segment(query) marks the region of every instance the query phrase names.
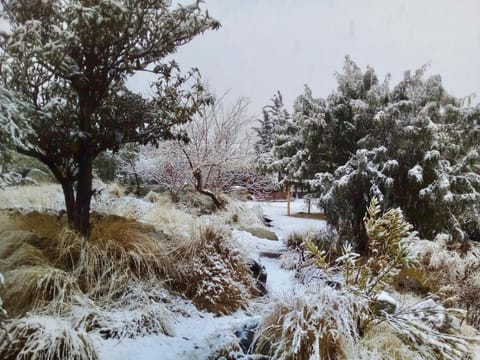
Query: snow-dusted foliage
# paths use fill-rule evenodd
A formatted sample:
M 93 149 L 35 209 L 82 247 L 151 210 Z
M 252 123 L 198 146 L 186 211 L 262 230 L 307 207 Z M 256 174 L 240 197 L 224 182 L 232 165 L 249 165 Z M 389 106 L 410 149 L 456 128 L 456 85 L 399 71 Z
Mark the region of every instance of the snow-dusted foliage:
M 461 325 L 466 315 L 466 311 L 448 306 L 430 298 L 405 306 L 385 291 L 400 270 L 407 267 L 416 259 L 415 252 L 411 252 L 411 247 L 415 246 L 414 235 L 411 231 L 411 225 L 404 221 L 402 213 L 399 209 L 391 209 L 381 215 L 378 202 L 374 197 L 364 219 L 368 240 L 367 257 L 362 257 L 352 251 L 351 247 L 344 246 L 344 254 L 335 260 L 336 266 L 330 267 L 325 258 L 325 252 L 320 250 L 310 240 L 304 243 L 310 263 L 317 269 L 317 277 L 311 276 L 307 286 L 311 287 L 319 279 L 328 280 L 330 285 L 343 290 L 336 293 L 342 297 L 355 294 L 354 298 L 357 304 L 363 301 L 365 305 L 361 308 L 362 314 L 356 314 L 352 317 L 357 319 L 357 331 L 368 339 L 359 339 L 353 344 L 351 356 L 366 352 L 365 357 L 373 349 L 383 347 L 381 351 L 384 356 L 391 353 L 396 341 L 409 352 L 416 353 L 419 359 L 471 359 L 477 339 L 464 336 Z M 369 343 L 368 336 L 374 333 L 376 326 L 386 326 L 386 335 L 392 343 L 380 345 Z
M 275 122 L 274 133 L 280 131 L 282 141 L 277 150 L 275 145 L 271 153 L 280 171 L 290 174 L 291 179 L 307 183 L 316 188 L 321 195 L 320 204 L 325 210 L 328 221 L 339 228 L 341 236 L 362 244 L 365 238 L 365 230 L 362 223 L 363 210 L 373 195 L 388 207 L 400 207 L 422 237 L 433 239 L 437 233 L 446 232 L 455 241 L 479 237 L 480 166 L 479 148 L 480 120 L 480 106 L 473 107 L 449 95 L 443 87 L 440 76 L 436 75 L 427 78 L 425 66 L 414 72 L 406 72 L 403 80 L 391 88 L 388 77 L 380 83 L 371 67 L 362 72 L 348 56 L 342 72 L 337 74 L 338 88 L 325 99 L 314 98 L 308 86 L 295 102 L 292 114 L 280 125 Z M 289 143 L 288 151 L 277 151 Z M 286 131 L 286 123 L 292 131 Z
M 247 126 L 251 120 L 247 114 L 248 100 L 240 97 L 232 106 L 226 107 L 220 98 L 214 105 L 205 106 L 196 118 L 183 128 L 189 138 L 189 142 L 176 144 L 191 172 L 196 190 L 208 190 L 215 194 L 225 190 L 229 190 L 232 185 L 247 185 L 241 181 L 241 174 L 247 169 L 251 153 L 249 139 L 247 131 Z
M 214 195 L 216 201 L 219 193 L 230 190 L 234 186 L 243 186 L 253 191 L 262 184 L 256 182 L 259 178 L 249 167 L 251 156 L 247 124 L 251 121 L 247 114 L 248 100 L 240 97 L 231 107 L 225 107 L 221 98 L 214 104 L 202 107 L 200 113 L 194 117 L 192 121 L 175 129 L 189 140 L 179 139 L 164 142 L 155 146 L 144 146 L 126 151 L 121 151 L 117 157 L 120 176 L 127 177 L 139 187 L 141 182 L 161 185 L 164 189 L 169 191 L 175 198 L 179 191 L 188 186 L 195 188 L 200 192 L 210 196 Z
M 67 322 L 54 317 L 44 316 L 31 316 L 27 318 L 16 319 L 6 322 L 0 331 L 0 357 L 3 359 L 15 359 L 22 360 L 33 359 L 52 360 L 61 359 L 84 360 L 94 360 L 98 358 L 92 341 L 88 334 L 82 330 L 73 329 L 71 325 Z
M 270 305 L 265 312 L 262 323 L 256 336 L 255 347 L 256 352 L 270 355 L 272 358 L 285 360 L 289 359 L 310 360 L 333 359 L 344 359 L 349 350 L 359 339 L 359 330 L 357 323 L 365 312 L 367 305 L 366 300 L 352 293 L 335 290 L 323 284 L 307 287 L 299 287 L 291 293 L 282 295 Z
M 270 109 L 270 116 L 275 125 L 273 130 L 273 146 L 270 151 L 273 155 L 273 160 L 266 168 L 267 170 L 279 173 L 279 178 L 287 180 L 292 179 L 296 166 L 296 155 L 301 148 L 301 140 L 299 136 L 299 132 L 300 128 L 295 119 L 289 114 L 285 108 L 281 94 L 277 93 L 272 100 L 273 103 Z M 269 153 L 265 153 L 261 157 L 263 163 L 267 165 L 269 161 Z
M 115 157 L 117 169 L 117 178 L 123 183 L 133 183 L 135 186 L 135 191 L 140 193 L 140 186 L 145 183 L 156 184 L 161 186 L 165 191 L 169 191 L 172 196 L 174 196 L 188 185 L 193 185 L 193 179 L 189 166 L 181 149 L 180 143 L 175 141 L 168 141 L 159 143 L 157 147 L 149 145 L 139 147 L 135 149 L 127 147 L 119 152 Z
M 201 105 L 211 101 L 199 79 L 197 69 L 183 75 L 174 61 L 162 63 L 168 55 L 198 35 L 210 29 L 218 28 L 219 24 L 200 8 L 198 3 L 192 6 L 172 5 L 171 0 L 157 1 L 102 0 L 97 2 L 48 0 L 34 3 L 5 0 L 2 4 L 5 16 L 10 25 L 8 32 L 2 32 L 0 42 L 0 92 L 2 112 L 0 124 L 6 123 L 1 132 L 8 131 L 17 151 L 39 160 L 47 166 L 63 189 L 69 223 L 84 235 L 88 235 L 90 202 L 92 194 L 92 162 L 99 154 L 107 150 L 117 151 L 124 143 L 156 144 L 162 139 L 174 137 L 172 125 L 189 121 Z M 125 85 L 126 77 L 147 69 L 158 76 L 153 87 L 154 99 L 147 99 L 128 90 Z
M 8 158 L 9 150 L 16 145 L 23 134 L 27 133 L 29 129 L 25 128 L 26 122 L 23 118 L 19 117 L 20 110 L 24 104 L 15 100 L 13 93 L 1 85 L 0 86 L 0 160 L 4 160 Z

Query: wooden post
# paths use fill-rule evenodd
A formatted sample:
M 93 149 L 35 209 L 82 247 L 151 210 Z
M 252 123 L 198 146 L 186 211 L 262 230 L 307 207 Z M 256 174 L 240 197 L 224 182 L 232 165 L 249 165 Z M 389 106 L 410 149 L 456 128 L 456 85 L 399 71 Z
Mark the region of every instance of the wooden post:
M 290 206 L 291 196 L 290 189 L 290 185 L 287 185 L 287 215 L 290 216 Z

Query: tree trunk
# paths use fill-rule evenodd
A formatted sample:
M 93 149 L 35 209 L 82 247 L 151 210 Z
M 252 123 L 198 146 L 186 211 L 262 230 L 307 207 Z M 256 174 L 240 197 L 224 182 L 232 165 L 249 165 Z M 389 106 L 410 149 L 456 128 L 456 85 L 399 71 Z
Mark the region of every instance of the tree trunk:
M 90 206 L 92 194 L 92 180 L 93 182 L 92 167 L 93 159 L 85 143 L 81 145 L 78 160 L 77 190 L 74 215 L 74 225 L 76 230 L 84 237 L 88 237 L 90 224 Z
M 73 181 L 61 180 L 60 182 L 61 184 L 64 196 L 67 215 L 68 222 L 71 227 L 75 227 L 75 198 L 74 194 Z
M 136 190 L 135 194 L 139 196 L 141 195 L 141 192 L 140 179 L 137 172 L 134 172 L 134 176 L 136 185 Z
M 287 185 L 287 216 L 290 216 L 291 214 L 291 200 L 290 185 Z
M 197 170 L 193 171 L 193 175 L 196 180 L 196 190 L 202 194 L 203 194 L 211 198 L 216 208 L 219 209 L 223 207 L 222 203 L 218 200 L 217 196 L 212 192 L 203 188 L 203 181 L 201 171 L 200 169 L 195 169 Z

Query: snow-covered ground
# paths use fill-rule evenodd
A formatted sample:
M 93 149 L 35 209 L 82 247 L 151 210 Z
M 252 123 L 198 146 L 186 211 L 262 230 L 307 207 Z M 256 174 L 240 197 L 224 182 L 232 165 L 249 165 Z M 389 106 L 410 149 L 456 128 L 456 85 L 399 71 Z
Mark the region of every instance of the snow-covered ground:
M 247 232 L 238 230 L 233 231 L 234 236 L 242 245 L 251 258 L 259 258 L 261 262 L 266 268 L 268 274 L 267 283 L 268 295 L 263 298 L 253 300 L 247 309 L 228 316 L 216 316 L 210 313 L 199 311 L 189 303 L 176 304 L 176 308 L 183 309 L 184 316 L 178 313 L 177 321 L 174 327 L 175 336 L 157 335 L 118 340 L 114 339 L 106 340 L 98 339 L 97 347 L 100 359 L 109 360 L 147 360 L 152 359 L 172 360 L 207 359 L 214 349 L 224 342 L 228 342 L 229 338 L 224 334 L 232 334 L 231 329 L 237 329 L 252 319 L 258 318 L 264 307 L 272 296 L 285 292 L 294 287 L 295 283 L 293 271 L 281 269 L 279 258 L 270 258 L 259 256 L 265 252 L 276 253 L 286 251 L 285 241 L 290 233 L 296 231 L 306 231 L 320 229 L 325 226 L 325 221 L 290 217 L 286 215 L 286 202 L 271 202 L 259 203 L 251 202 L 246 205 L 254 211 L 260 207 L 264 214 L 273 220 L 271 230 L 277 234 L 279 241 L 266 240 L 254 236 Z M 292 213 L 305 211 L 305 203 L 301 200 L 292 201 Z

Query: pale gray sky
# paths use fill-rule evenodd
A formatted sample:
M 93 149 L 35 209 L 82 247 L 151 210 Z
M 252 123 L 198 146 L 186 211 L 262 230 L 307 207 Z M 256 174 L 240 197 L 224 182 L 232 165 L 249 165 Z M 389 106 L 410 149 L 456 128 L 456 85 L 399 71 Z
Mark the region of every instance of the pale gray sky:
M 297 95 L 301 94 L 305 82 L 311 87 L 315 96 L 323 97 L 336 87 L 334 72 L 341 70 L 345 55 L 349 54 L 354 61 L 364 69 L 367 64 L 373 67 L 381 79 L 390 71 L 394 83 L 402 77 L 405 70 L 417 68 L 426 63 L 431 63 L 429 74 L 438 73 L 442 76 L 446 89 L 459 98 L 476 92 L 474 103 L 480 102 L 480 0 L 206 0 L 203 7 L 223 24 L 220 30 L 208 32 L 182 48 L 174 57 L 185 69 L 194 66 L 199 68 L 203 76 L 218 93 L 231 89 L 230 98 L 245 96 L 251 99 L 251 114 L 259 113 L 262 106 L 267 105 L 274 92 L 280 89 L 289 106 Z M 135 88 L 145 89 L 144 81 L 137 78 Z

